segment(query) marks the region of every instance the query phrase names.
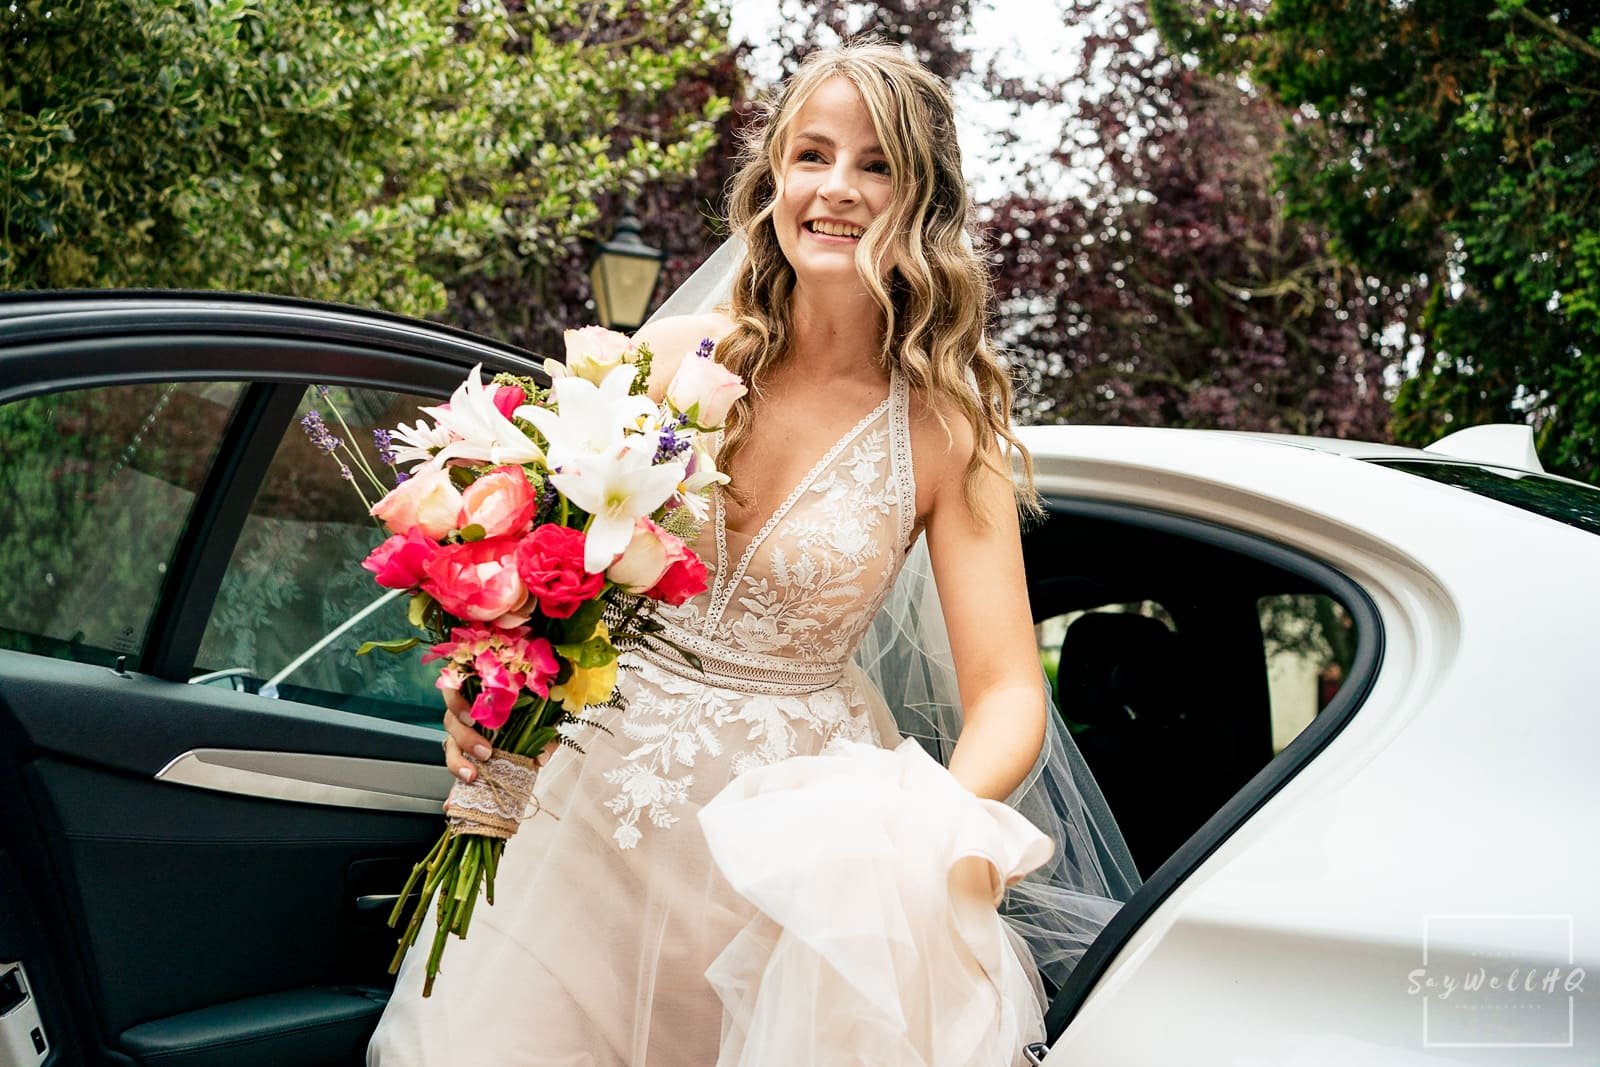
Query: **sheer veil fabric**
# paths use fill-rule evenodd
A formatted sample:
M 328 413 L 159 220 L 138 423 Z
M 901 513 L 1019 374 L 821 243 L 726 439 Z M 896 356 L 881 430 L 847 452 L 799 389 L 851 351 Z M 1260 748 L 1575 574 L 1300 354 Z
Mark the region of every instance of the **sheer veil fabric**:
M 1007 940 L 1026 944 L 1020 955 L 1052 988 L 1059 988 L 1088 946 L 1141 882 L 1124 839 L 1085 762 L 1056 714 L 1043 678 L 1049 710 L 1047 739 L 1035 767 L 1005 806 L 976 801 L 943 772 L 961 728 L 961 707 L 949 640 L 925 544 L 919 538 L 856 653 L 854 669 L 880 708 L 878 732 L 886 750 L 874 755 L 862 745 L 745 774 L 700 816 L 715 860 L 727 878 L 763 912 L 764 925 L 752 924 L 718 961 L 711 974 L 727 1011 L 725 1031 L 747 1022 L 760 999 L 750 986 L 759 980 L 753 956 L 765 961 L 774 985 L 800 981 L 784 968 L 784 953 L 799 950 L 783 938 L 813 950 L 840 927 L 862 918 L 838 913 L 839 887 L 862 883 L 846 862 L 854 850 L 857 864 L 870 849 L 860 838 L 881 831 L 875 842 L 905 859 L 916 847 L 926 849 L 898 872 L 903 880 L 896 903 L 914 918 L 931 874 L 919 865 L 982 855 L 999 883 L 994 888 Z M 737 237 L 726 240 L 651 318 L 710 312 L 728 301 L 743 242 Z M 999 950 L 971 910 L 948 916 L 979 955 Z M 782 881 L 756 842 L 759 833 L 790 843 L 782 848 L 805 861 L 781 865 L 790 881 Z M 945 832 L 908 839 L 885 829 L 898 814 Z M 1017 977 L 995 958 L 985 965 L 1004 1005 Z M 916 1006 L 904 1003 L 905 992 L 865 991 L 870 982 L 856 982 L 863 996 L 900 1001 L 900 1017 Z M 818 970 L 850 970 L 850 951 L 867 951 L 860 943 Z M 826 871 L 842 880 L 831 892 L 805 872 Z M 811 828 L 787 825 L 809 806 Z M 948 1056 L 927 1062 L 969 1062 L 947 1047 Z M 793 898 L 817 889 L 820 899 L 807 903 Z M 833 933 L 846 941 L 863 930 L 838 929 Z M 920 761 L 905 747 L 910 743 L 931 759 Z M 1000 1026 L 1025 1025 L 1004 1017 Z

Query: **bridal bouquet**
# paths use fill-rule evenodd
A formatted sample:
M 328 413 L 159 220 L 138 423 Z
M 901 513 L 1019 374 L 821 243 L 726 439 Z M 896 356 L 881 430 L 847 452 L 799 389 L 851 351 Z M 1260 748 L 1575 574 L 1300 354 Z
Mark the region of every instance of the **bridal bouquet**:
M 437 928 L 427 963 L 424 995 L 430 995 L 449 932 L 465 937 L 479 891 L 493 904 L 495 873 L 505 841 L 538 806 L 532 794 L 537 755 L 554 742 L 579 748 L 563 727 L 587 723 L 585 708 L 616 705 L 617 650 L 663 639 L 651 613 L 658 603 L 677 605 L 705 590 L 707 569 L 687 545 L 707 514 L 709 491 L 727 478 L 716 470 L 701 436 L 719 428 L 746 386 L 712 360 L 709 339 L 683 361 L 659 405 L 645 395 L 651 352 L 606 329 L 567 330 L 567 363 L 548 361 L 549 390 L 530 379 L 501 374 L 486 386 L 475 367 L 446 404 L 420 409 L 429 419 L 375 435 L 384 462 L 413 468 L 370 509 L 392 534 L 362 562 L 382 587 L 409 592 L 409 621 L 421 635 L 361 646 L 396 653 L 426 645 L 423 661 L 440 663 L 437 687 L 459 693 L 495 750 L 471 783 L 457 782 L 446 802 L 447 829 L 411 874 L 388 921 L 398 926 L 412 893 L 421 886 L 391 967 L 393 973 L 418 936 L 426 910 L 436 898 Z

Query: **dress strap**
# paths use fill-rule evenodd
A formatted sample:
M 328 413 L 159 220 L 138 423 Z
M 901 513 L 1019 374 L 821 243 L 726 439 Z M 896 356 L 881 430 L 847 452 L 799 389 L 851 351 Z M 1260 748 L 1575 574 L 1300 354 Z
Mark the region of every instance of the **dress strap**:
M 891 372 L 890 395 L 890 413 L 891 468 L 898 500 L 899 542 L 902 553 L 909 549 L 916 520 L 916 486 L 910 434 L 910 389 L 903 373 L 896 367 Z

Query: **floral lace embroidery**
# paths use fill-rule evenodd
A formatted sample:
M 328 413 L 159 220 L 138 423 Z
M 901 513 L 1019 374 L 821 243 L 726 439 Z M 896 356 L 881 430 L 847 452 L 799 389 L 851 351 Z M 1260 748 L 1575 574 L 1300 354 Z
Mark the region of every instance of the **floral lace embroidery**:
M 906 410 L 908 389 L 897 374 L 888 400 L 863 419 L 823 457 L 753 540 L 730 574 L 725 538 L 717 536 L 718 580 L 708 593 L 661 615 L 679 630 L 714 643 L 728 660 L 770 667 L 773 661 L 843 666 L 893 583 L 912 530 L 915 498 Z M 761 692 L 760 686 L 729 679 L 710 681 L 665 670 L 641 656 L 633 658 L 636 679 L 620 722 L 618 740 L 633 745 L 603 778 L 617 790 L 606 805 L 619 819 L 613 837 L 624 850 L 638 845 L 646 824 L 666 831 L 680 820 L 680 807 L 699 791 L 709 800 L 725 779 L 840 739 L 876 741 L 861 695 L 843 682 L 807 693 Z M 696 774 L 715 763 L 696 791 Z M 807 744 L 798 744 L 802 732 L 813 736 Z
M 636 744 L 620 766 L 604 773 L 605 781 L 619 789 L 606 805 L 619 819 L 612 836 L 620 848 L 633 849 L 642 838 L 641 816 L 657 829 L 669 829 L 680 820 L 673 808 L 690 798 L 697 760 L 721 758 L 732 740 L 741 745 L 729 762 L 730 777 L 796 755 L 798 730 L 804 729 L 825 738 L 825 744 L 841 738 L 871 743 L 875 737 L 868 717 L 853 707 L 842 687 L 832 686 L 811 694 L 792 696 L 741 693 L 664 672 L 646 661 L 636 663 L 643 682 L 632 695 L 621 723 L 621 736 Z M 728 728 L 737 724 L 747 728 L 743 733 Z

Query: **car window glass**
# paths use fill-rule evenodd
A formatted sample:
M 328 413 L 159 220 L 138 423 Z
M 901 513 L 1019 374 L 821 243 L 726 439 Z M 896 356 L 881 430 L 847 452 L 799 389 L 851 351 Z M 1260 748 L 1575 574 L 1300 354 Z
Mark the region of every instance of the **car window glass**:
M 282 439 L 229 563 L 197 659 L 193 681 L 393 719 L 439 725 L 441 704 L 433 683 L 437 669 L 422 665 L 417 650 L 396 656 L 378 650 L 358 657 L 362 641 L 411 637 L 404 597 L 377 586 L 360 561 L 387 536 L 369 515 L 358 486 L 370 502 L 378 495 L 357 471 L 362 460 L 388 485 L 394 473 L 379 463 L 371 431 L 416 420 L 416 406 L 438 400 L 383 391 L 312 386 L 302 398 L 296 424 Z M 304 424 L 313 411 L 339 446 L 331 456 L 319 450 Z
M 1372 460 L 1373 463 L 1460 488 L 1593 533 L 1600 534 L 1600 488 L 1515 469 L 1457 463 L 1405 460 Z
M 160 383 L 83 389 L 24 399 L 0 407 L 0 572 L 5 574 L 5 595 L 0 597 L 0 647 L 107 665 L 124 655 L 136 664 L 146 642 L 146 630 L 199 488 L 211 467 L 242 388 L 238 383 Z
M 1330 703 L 1348 674 L 1354 656 L 1356 637 L 1352 618 L 1336 600 L 1323 594 L 1288 594 L 1260 598 L 1257 603 L 1266 658 L 1274 754 L 1281 751 Z

